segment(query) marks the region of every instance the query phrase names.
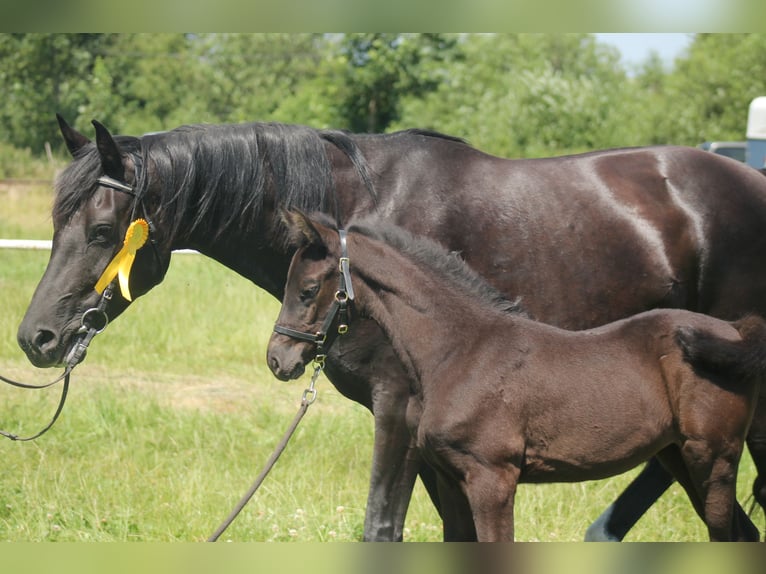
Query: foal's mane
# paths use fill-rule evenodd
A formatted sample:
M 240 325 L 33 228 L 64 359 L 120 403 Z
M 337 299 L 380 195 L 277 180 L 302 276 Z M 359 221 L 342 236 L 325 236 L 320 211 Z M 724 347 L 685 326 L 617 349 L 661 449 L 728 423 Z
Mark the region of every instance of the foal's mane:
M 255 230 L 262 212 L 265 188 L 270 185 L 274 188 L 279 206 L 309 212 L 322 211 L 343 218 L 338 214 L 331 164 L 326 154 L 325 143 L 329 142 L 349 158 L 368 192 L 375 199 L 371 170 L 355 140 L 359 136 L 336 130 L 320 130 L 298 125 L 256 122 L 244 124 L 203 124 L 182 126 L 169 131 L 150 134 L 141 137 L 115 136 L 115 140 L 124 152 L 142 166 L 137 188 L 151 184 L 152 189 L 159 189 L 159 197 L 147 197 L 170 241 L 197 231 L 215 239 L 232 226 L 245 230 Z M 82 148 L 75 159 L 57 178 L 53 217 L 68 220 L 95 191 L 97 178 L 102 174 L 98 150 L 93 142 Z M 394 134 L 361 136 L 387 139 L 402 135 L 416 135 L 455 141 L 463 141 L 436 132 L 414 129 Z
M 445 289 L 459 289 L 469 296 L 477 299 L 490 308 L 505 313 L 526 315 L 521 304 L 521 296 L 511 301 L 488 283 L 465 262 L 458 252 L 451 252 L 428 237 L 416 236 L 399 227 L 380 220 L 375 220 L 373 216 L 353 220 L 347 227 L 348 232 L 355 232 L 371 239 L 385 243 L 416 263 L 420 267 L 429 269 L 445 282 Z M 331 227 L 337 229 L 332 221 L 325 217 L 322 222 Z

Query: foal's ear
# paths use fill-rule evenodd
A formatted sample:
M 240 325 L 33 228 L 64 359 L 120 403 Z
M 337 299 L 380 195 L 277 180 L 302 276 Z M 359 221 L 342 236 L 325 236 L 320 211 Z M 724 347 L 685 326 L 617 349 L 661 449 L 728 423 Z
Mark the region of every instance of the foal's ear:
M 72 157 L 76 157 L 79 151 L 91 141 L 88 138 L 70 126 L 58 112 L 56 116 L 62 136 Z
M 289 242 L 294 247 L 299 247 L 305 245 L 324 245 L 322 238 L 314 224 L 308 216 L 299 210 L 287 210 L 281 209 L 281 215 L 282 219 L 288 230 Z
M 122 154 L 119 147 L 107 129 L 99 122 L 93 119 L 92 123 L 96 131 L 96 143 L 100 155 L 102 166 L 106 175 L 120 180 L 124 180 L 124 167 L 122 161 Z

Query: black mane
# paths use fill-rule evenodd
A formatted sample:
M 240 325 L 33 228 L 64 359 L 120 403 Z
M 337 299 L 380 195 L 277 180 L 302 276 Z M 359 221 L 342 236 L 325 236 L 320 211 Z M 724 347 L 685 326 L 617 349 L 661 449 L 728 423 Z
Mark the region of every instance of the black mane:
M 180 235 L 182 229 L 187 234 L 197 231 L 215 238 L 234 225 L 248 230 L 257 225 L 263 205 L 264 192 L 269 184 L 273 184 L 281 205 L 303 209 L 332 211 L 333 184 L 330 164 L 326 156 L 323 140 L 317 131 L 299 125 L 255 124 L 184 126 L 163 134 L 143 138 L 146 158 L 150 160 L 154 169 L 153 177 L 162 188 L 159 217 L 170 228 L 172 238 Z
M 378 241 L 384 242 L 414 261 L 420 266 L 428 268 L 438 275 L 453 283 L 449 288 L 460 288 L 470 296 L 477 297 L 487 305 L 504 313 L 526 315 L 521 305 L 521 296 L 511 301 L 488 283 L 465 262 L 459 253 L 446 250 L 443 246 L 428 238 L 420 236 L 415 236 L 400 227 L 377 220 L 369 223 L 366 218 L 351 221 L 347 229 Z M 337 229 L 329 218 L 323 217 L 323 223 Z
M 149 185 L 152 191 L 147 196 L 151 211 L 170 242 L 197 232 L 216 238 L 233 226 L 252 230 L 258 223 L 266 187 L 273 184 L 279 206 L 310 212 L 320 211 L 333 214 L 342 221 L 342 214 L 337 213 L 331 165 L 325 151 L 326 141 L 335 146 L 351 160 L 368 192 L 375 197 L 370 169 L 354 139 L 362 137 L 388 138 L 414 135 L 463 142 L 457 138 L 426 130 L 414 129 L 383 135 L 357 135 L 337 130 L 318 130 L 304 126 L 275 123 L 249 123 L 245 124 L 203 124 L 183 126 L 169 131 L 150 134 L 141 137 L 115 136 L 115 142 L 142 167 L 136 187 Z M 97 178 L 103 174 L 96 145 L 92 143 L 85 146 L 57 179 L 54 217 L 67 221 L 95 191 Z

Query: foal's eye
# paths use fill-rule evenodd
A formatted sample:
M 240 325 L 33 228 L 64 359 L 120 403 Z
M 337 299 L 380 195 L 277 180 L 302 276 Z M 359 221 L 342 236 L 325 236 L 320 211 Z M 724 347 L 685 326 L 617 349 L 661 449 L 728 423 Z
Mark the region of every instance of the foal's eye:
M 112 230 L 112 226 L 106 224 L 102 224 L 94 227 L 90 230 L 88 239 L 89 243 L 106 243 L 111 241 L 113 235 Z
M 300 300 L 305 303 L 312 301 L 315 298 L 319 291 L 319 285 L 313 285 L 302 290 L 300 294 Z

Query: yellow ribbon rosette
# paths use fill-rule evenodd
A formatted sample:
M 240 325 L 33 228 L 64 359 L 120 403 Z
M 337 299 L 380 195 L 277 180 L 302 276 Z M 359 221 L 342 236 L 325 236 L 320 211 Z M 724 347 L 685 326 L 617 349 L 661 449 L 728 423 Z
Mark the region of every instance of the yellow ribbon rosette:
M 129 276 L 136 253 L 147 241 L 149 233 L 149 224 L 143 219 L 137 219 L 131 223 L 126 232 L 123 246 L 110 262 L 95 285 L 95 289 L 99 294 L 103 293 L 104 289 L 112 282 L 115 276 L 119 276 L 119 284 L 122 295 L 127 301 L 132 301 L 129 289 Z

